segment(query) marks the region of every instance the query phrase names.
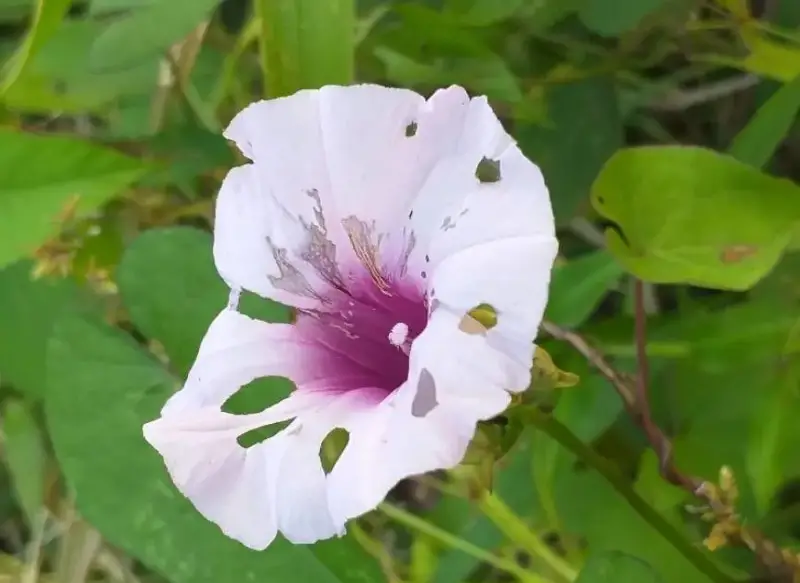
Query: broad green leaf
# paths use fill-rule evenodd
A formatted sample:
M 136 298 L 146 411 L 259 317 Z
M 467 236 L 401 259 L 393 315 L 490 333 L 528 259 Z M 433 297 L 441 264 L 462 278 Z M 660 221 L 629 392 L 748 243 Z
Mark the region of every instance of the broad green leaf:
M 45 391 L 45 358 L 46 346 L 56 320 L 62 313 L 82 309 L 79 290 L 71 281 L 46 278 L 36 280 L 32 278 L 33 264 L 23 261 L 0 269 L 0 367 L 0 377 L 28 398 L 37 399 L 43 396 Z
M 466 25 L 473 26 L 487 26 L 511 18 L 523 8 L 526 0 L 449 0 L 446 5 L 448 10 L 452 12 L 455 19 Z
M 797 412 L 800 408 L 800 363 L 796 357 L 793 361 L 785 363 L 770 386 L 769 395 L 758 410 L 754 412 L 750 426 L 750 438 L 747 446 L 745 462 L 759 516 L 764 516 L 769 510 L 780 487 L 790 479 L 800 474 L 800 454 L 796 445 L 800 442 L 800 426 L 797 422 Z
M 485 94 L 490 98 L 510 103 L 517 103 L 523 100 L 523 94 L 518 80 L 500 56 L 490 54 L 486 55 L 466 57 L 445 57 L 434 63 L 419 61 L 402 53 L 386 47 L 376 47 L 375 56 L 384 64 L 387 78 L 396 83 L 425 90 L 434 90 L 439 87 L 455 84 L 460 84 L 475 93 Z
M 769 161 L 781 143 L 795 124 L 800 110 L 800 76 L 780 87 L 767 102 L 762 105 L 753 117 L 735 138 L 728 151 L 731 156 L 743 162 L 762 169 Z
M 771 177 L 730 157 L 699 147 L 669 146 L 622 149 L 611 158 L 592 187 L 592 201 L 595 208 L 604 218 L 615 225 L 605 230 L 609 249 L 628 270 L 642 279 L 656 283 L 685 283 L 702 287 L 738 290 L 749 289 L 775 266 L 800 223 L 800 188 L 789 181 Z
M 305 88 L 315 88 L 328 84 L 351 84 L 354 78 L 354 59 L 356 24 L 356 11 L 355 0 L 327 0 L 323 3 L 316 0 L 255 0 L 254 9 L 261 23 L 260 51 L 265 97 L 276 97 L 288 95 Z
M 32 25 L 23 43 L 15 55 L 11 59 L 9 68 L 4 73 L 3 80 L 0 86 L 0 96 L 4 95 L 11 86 L 15 83 L 22 73 L 30 60 L 42 46 L 55 32 L 72 4 L 71 0 L 37 0 Z
M 640 559 L 621 552 L 609 551 L 590 555 L 574 583 L 662 583 L 663 579 L 645 562 Z
M 34 0 L 3 0 L 0 4 L 0 22 L 16 24 L 28 17 L 34 9 Z
M 159 0 L 111 22 L 103 32 L 94 41 L 90 55 L 90 69 L 98 72 L 123 69 L 138 65 L 155 56 L 162 57 L 171 46 L 186 37 L 201 23 L 209 19 L 221 0 L 195 0 L 185 3 L 178 3 L 171 0 Z
M 17 111 L 49 113 L 55 111 L 82 113 L 89 111 L 104 115 L 109 115 L 102 107 L 122 95 L 147 95 L 148 101 L 157 81 L 159 55 L 125 70 L 97 73 L 89 69 L 89 57 L 92 45 L 106 26 L 102 21 L 70 19 L 62 23 L 60 27 L 36 54 L 17 81 L 4 96 L 4 101 L 9 108 Z
M 632 508 L 623 496 L 612 487 L 606 479 L 590 468 L 579 467 L 558 473 L 554 491 L 558 512 L 562 520 L 565 531 L 584 540 L 590 553 L 623 552 L 646 562 L 665 581 L 680 581 L 684 583 L 708 583 L 708 578 L 690 562 L 657 530 Z M 659 509 L 666 520 L 674 523 L 680 505 L 676 504 L 666 511 Z M 675 489 L 662 481 L 664 488 Z M 700 550 L 699 541 L 691 541 Z
M 544 32 L 574 13 L 582 6 L 584 0 L 544 0 L 537 2 L 528 2 L 523 5 L 522 16 L 526 19 L 526 23 L 536 32 Z
M 591 30 L 601 35 L 611 37 L 627 32 L 633 29 L 647 16 L 653 13 L 665 5 L 668 0 L 586 0 L 578 14 L 584 25 Z
M 550 295 L 545 317 L 562 326 L 575 329 L 588 319 L 608 292 L 616 286 L 624 272 L 622 268 L 606 250 L 599 250 L 570 261 L 554 269 L 550 286 Z
M 550 121 L 547 125 L 519 124 L 514 133 L 526 155 L 539 165 L 547 178 L 557 222 L 564 223 L 571 219 L 583 202 L 587 199 L 592 182 L 608 159 L 622 143 L 622 124 L 619 114 L 616 94 L 612 80 L 604 78 L 595 78 L 576 82 L 554 85 L 547 94 L 547 109 Z
M 180 375 L 186 374 L 194 359 L 201 341 L 211 321 L 227 305 L 229 289 L 216 272 L 212 255 L 212 239 L 209 233 L 187 227 L 173 227 L 148 231 L 137 238 L 126 251 L 117 273 L 117 279 L 122 299 L 135 325 L 150 338 L 158 340 L 163 346 Z M 243 303 L 243 309 L 253 303 L 257 304 L 256 310 L 247 309 L 248 314 L 272 321 L 288 322 L 289 310 L 281 305 L 266 301 Z
M 3 431 L 5 459 L 12 478 L 17 499 L 31 527 L 38 524 L 40 511 L 44 501 L 47 454 L 38 424 L 29 405 L 18 399 L 6 401 L 3 408 Z
M 791 352 L 792 347 L 789 343 L 792 332 L 800 319 L 800 309 L 775 303 L 767 299 L 730 306 L 721 310 L 710 311 L 704 310 L 682 315 L 666 323 L 651 334 L 652 339 L 674 347 L 676 355 L 693 361 L 696 366 L 711 370 L 722 370 L 731 362 L 742 364 L 762 363 L 766 360 L 773 359 L 785 352 Z
M 31 252 L 58 232 L 59 214 L 72 207 L 80 214 L 93 210 L 118 193 L 149 169 L 144 163 L 107 148 L 81 140 L 66 137 L 42 136 L 0 129 L 0 168 L 4 169 L 0 179 L 0 231 L 3 235 L 0 241 L 0 266 L 7 264 Z
M 154 418 L 176 386 L 176 381 L 129 337 L 103 323 L 68 314 L 60 322 L 49 346 L 47 420 L 56 455 L 82 515 L 100 530 L 104 537 L 174 583 L 218 583 L 222 581 L 268 581 L 275 583 L 310 581 L 317 583 L 370 583 L 382 580 L 381 569 L 348 537 L 328 541 L 311 546 L 292 545 L 279 537 L 265 552 L 255 552 L 224 536 L 215 525 L 205 520 L 174 488 L 157 453 L 142 438 L 141 424 Z
M 145 7 L 155 3 L 159 0 L 90 0 L 89 5 L 89 13 L 94 16 L 125 11 Z

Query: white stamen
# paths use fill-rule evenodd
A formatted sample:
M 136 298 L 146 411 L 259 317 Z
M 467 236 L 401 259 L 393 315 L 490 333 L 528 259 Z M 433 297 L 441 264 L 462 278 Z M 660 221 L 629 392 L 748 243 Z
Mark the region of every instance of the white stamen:
M 388 337 L 390 344 L 400 348 L 407 352 L 406 342 L 407 344 L 409 330 L 408 325 L 402 322 L 399 322 L 393 326 L 389 333 Z

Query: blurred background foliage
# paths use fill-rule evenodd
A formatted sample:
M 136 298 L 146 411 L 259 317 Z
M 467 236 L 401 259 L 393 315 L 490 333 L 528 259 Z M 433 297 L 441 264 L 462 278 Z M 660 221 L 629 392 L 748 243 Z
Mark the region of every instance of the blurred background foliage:
M 623 372 L 636 369 L 631 293 L 634 276 L 644 280 L 652 406 L 657 420 L 672 441 L 678 465 L 713 482 L 726 465 L 738 482 L 737 512 L 789 554 L 798 550 L 800 533 L 800 137 L 795 124 L 800 103 L 800 1 L 788 0 L 408 0 L 0 0 L 0 363 L 3 463 L 0 469 L 0 580 L 59 582 L 282 583 L 459 582 L 590 583 L 782 581 L 747 548 L 703 543 L 712 528 L 690 509 L 691 496 L 661 480 L 657 459 L 608 383 L 568 346 L 544 341 L 558 366 L 581 377 L 578 386 L 560 391 L 552 415 L 623 478 L 617 488 L 547 434 L 528 425 L 502 441 L 497 424 L 484 426 L 470 455 L 507 509 L 476 503 L 469 487 L 474 463 L 451 475 L 410 480 L 395 489 L 391 505 L 350 527 L 347 537 L 307 547 L 279 542 L 257 554 L 225 538 L 174 491 L 158 457 L 141 439 L 141 423 L 152 418 L 188 370 L 206 327 L 227 298 L 214 270 L 210 251 L 213 198 L 223 176 L 238 158 L 220 131 L 235 113 L 251 101 L 329 83 L 376 82 L 428 91 L 453 83 L 487 95 L 524 151 L 542 167 L 551 189 L 561 245 L 547 318 L 591 340 Z M 286 388 L 260 385 L 242 397 L 244 407 L 262 406 Z M 275 321 L 289 318 L 285 308 L 246 297 L 248 310 Z M 659 520 L 646 520 L 634 504 L 645 504 Z

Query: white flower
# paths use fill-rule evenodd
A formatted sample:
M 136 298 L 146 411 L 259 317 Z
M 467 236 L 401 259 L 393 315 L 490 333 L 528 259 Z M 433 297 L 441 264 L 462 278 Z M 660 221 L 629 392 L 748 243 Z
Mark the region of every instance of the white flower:
M 169 400 L 158 419 L 144 426 L 145 438 L 160 452 L 177 487 L 201 513 L 233 538 L 254 549 L 265 549 L 279 532 L 294 543 L 309 543 L 343 533 L 345 522 L 376 507 L 394 485 L 406 477 L 459 464 L 479 422 L 504 412 L 512 394 L 528 387 L 536 333 L 545 307 L 551 269 L 557 249 L 550 199 L 539 169 L 523 155 L 483 97 L 471 99 L 459 86 L 438 91 L 428 100 L 409 90 L 362 85 L 349 87 L 332 86 L 250 105 L 234 119 L 225 133 L 253 163 L 232 169 L 221 186 L 216 213 L 214 255 L 218 271 L 234 292 L 245 289 L 297 308 L 295 324 L 268 324 L 239 314 L 234 301 L 212 322 L 184 387 Z M 223 402 L 256 377 L 287 376 L 297 387 L 287 399 L 257 414 L 235 415 L 220 411 Z M 321 441 L 336 427 L 348 431 L 349 442 L 330 473 L 324 471 L 319 456 Z M 245 449 L 236 440 L 249 430 L 289 420 L 289 426 L 266 441 Z M 497 321 L 481 324 L 473 309 L 482 305 Z

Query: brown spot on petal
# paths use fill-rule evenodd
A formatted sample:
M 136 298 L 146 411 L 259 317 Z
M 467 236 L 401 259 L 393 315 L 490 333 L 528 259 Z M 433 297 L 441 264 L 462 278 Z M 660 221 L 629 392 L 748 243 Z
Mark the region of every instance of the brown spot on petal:
M 752 256 L 758 251 L 758 247 L 751 245 L 732 245 L 724 248 L 720 256 L 720 260 L 724 263 L 737 263 L 748 257 Z
M 418 381 L 416 393 L 412 402 L 411 411 L 412 416 L 420 418 L 428 415 L 438 404 L 436 397 L 436 390 L 435 379 L 428 369 L 423 368 Z
M 500 160 L 493 160 L 486 157 L 483 157 L 476 167 L 475 175 L 479 182 L 484 183 L 495 183 L 501 180 Z

